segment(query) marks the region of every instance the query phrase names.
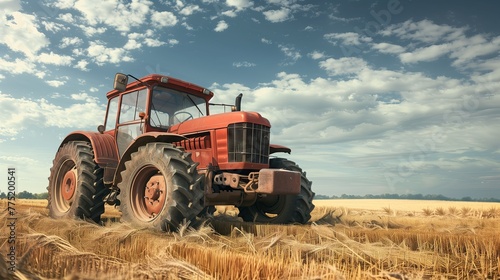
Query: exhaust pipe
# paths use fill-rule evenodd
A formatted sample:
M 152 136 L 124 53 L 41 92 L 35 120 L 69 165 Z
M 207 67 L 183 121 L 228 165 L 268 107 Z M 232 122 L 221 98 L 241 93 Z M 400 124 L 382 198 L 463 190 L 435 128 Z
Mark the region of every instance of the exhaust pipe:
M 235 104 L 232 109 L 233 113 L 235 111 L 241 111 L 241 105 L 242 93 L 241 93 L 236 97 L 235 102 Z

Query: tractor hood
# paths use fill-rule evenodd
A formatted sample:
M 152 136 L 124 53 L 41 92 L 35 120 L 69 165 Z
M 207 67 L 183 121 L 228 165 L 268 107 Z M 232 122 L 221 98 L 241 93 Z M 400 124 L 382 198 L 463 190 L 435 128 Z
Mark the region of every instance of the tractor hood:
M 195 133 L 228 127 L 228 125 L 236 123 L 251 123 L 266 126 L 270 128 L 271 126 L 269 121 L 256 112 L 246 112 L 238 111 L 236 112 L 231 112 L 211 115 L 190 120 L 184 122 L 170 127 L 169 132 L 173 133 L 177 133 L 183 135 Z

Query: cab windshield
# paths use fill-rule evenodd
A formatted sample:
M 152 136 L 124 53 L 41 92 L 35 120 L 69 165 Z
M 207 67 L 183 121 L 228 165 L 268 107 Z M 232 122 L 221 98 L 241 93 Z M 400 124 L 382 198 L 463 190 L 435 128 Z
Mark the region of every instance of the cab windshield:
M 206 115 L 206 109 L 205 100 L 202 98 L 172 89 L 161 87 L 155 87 L 153 90 L 150 117 L 150 122 L 151 126 L 167 129 L 171 126 L 177 124 Z

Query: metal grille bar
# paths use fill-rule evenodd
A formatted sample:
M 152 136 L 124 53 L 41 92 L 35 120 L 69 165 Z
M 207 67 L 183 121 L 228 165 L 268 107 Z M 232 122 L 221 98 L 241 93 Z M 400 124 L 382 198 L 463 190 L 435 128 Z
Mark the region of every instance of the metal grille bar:
M 228 152 L 229 162 L 241 162 L 262 163 L 267 164 L 269 159 L 269 150 L 270 128 L 259 124 L 247 123 L 237 123 L 228 125 Z

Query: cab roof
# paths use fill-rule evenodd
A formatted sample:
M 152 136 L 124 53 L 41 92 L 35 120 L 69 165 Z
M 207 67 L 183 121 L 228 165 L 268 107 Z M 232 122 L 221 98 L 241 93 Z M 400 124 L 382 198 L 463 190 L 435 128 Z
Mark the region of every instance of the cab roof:
M 214 93 L 211 91 L 205 88 L 192 83 L 188 82 L 172 77 L 163 75 L 155 74 L 151 74 L 146 76 L 139 79 L 140 81 L 136 80 L 128 84 L 124 92 L 128 92 L 137 88 L 145 87 L 143 85 L 151 86 L 156 85 L 160 85 L 169 88 L 177 89 L 177 90 L 189 93 L 203 98 L 208 101 L 213 97 Z M 106 96 L 109 99 L 114 97 L 120 94 L 121 92 L 117 90 L 113 90 L 108 92 Z

